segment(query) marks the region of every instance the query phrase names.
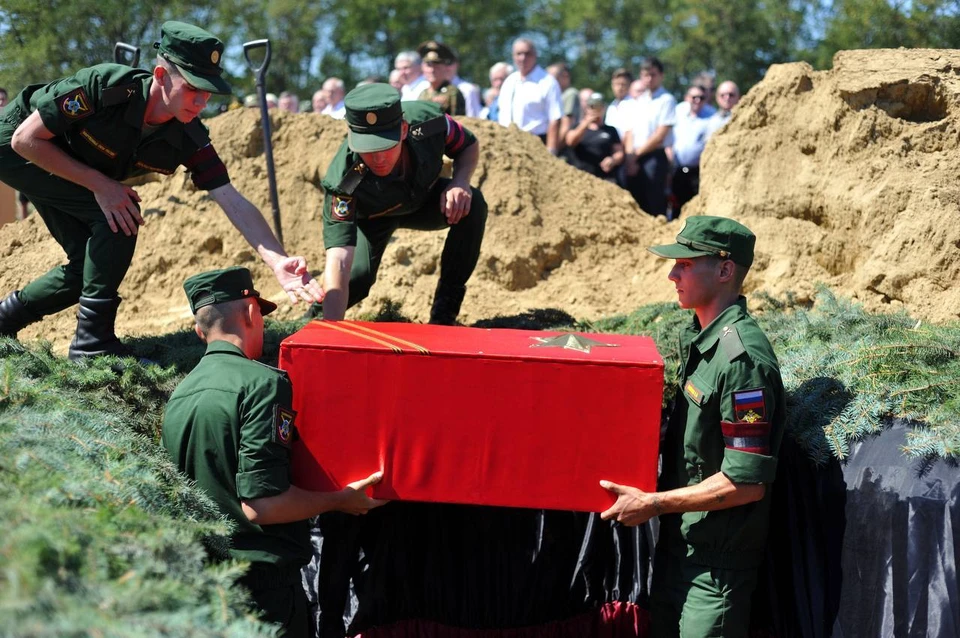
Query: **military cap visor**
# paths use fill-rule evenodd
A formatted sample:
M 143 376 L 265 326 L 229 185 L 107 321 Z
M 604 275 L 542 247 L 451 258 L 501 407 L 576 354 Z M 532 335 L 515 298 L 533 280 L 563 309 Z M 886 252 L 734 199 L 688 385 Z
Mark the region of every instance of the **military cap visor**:
M 677 236 L 676 243 L 649 247 L 649 251 L 658 256 L 670 259 L 678 259 L 714 256 L 730 260 L 749 268 L 753 262 L 756 237 L 749 229 L 732 219 L 710 216 L 701 216 L 688 219 L 683 228 Z
M 189 84 L 197 89 L 217 94 L 229 94 L 231 90 L 229 85 L 222 76 L 223 70 L 220 65 L 224 47 L 222 42 L 210 33 L 196 26 L 176 21 L 168 21 L 161 26 L 161 41 L 154 44 L 159 55 L 176 66 Z
M 370 153 L 388 150 L 400 143 L 403 116 L 399 92 L 388 84 L 372 83 L 355 88 L 345 96 L 344 101 L 347 122 L 349 126 L 348 145 L 351 150 L 358 153 Z
M 265 316 L 277 309 L 277 305 L 269 300 L 263 299 L 258 291 L 254 289 L 252 277 L 248 269 L 241 267 L 233 267 L 197 274 L 187 279 L 183 285 L 192 313 L 196 314 L 199 309 L 209 305 L 219 304 L 246 298 L 255 298 L 261 310 L 261 314 Z

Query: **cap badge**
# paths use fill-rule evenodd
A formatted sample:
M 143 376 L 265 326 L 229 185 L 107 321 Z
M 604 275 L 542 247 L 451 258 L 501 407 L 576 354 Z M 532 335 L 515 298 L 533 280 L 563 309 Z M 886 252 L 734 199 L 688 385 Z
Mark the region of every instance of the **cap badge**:
M 220 57 L 220 52 L 216 50 L 214 50 L 211 54 L 210 58 L 212 63 L 215 64 L 219 63 Z
M 368 112 L 366 115 L 366 121 L 369 125 L 373 125 L 376 124 L 377 120 L 378 120 L 377 115 L 375 112 Z

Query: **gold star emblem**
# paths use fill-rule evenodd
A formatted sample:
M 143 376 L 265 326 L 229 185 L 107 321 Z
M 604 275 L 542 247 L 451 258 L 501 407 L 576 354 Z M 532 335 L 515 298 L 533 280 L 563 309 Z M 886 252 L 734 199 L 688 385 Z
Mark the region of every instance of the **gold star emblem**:
M 573 334 L 564 334 L 549 338 L 539 337 L 532 337 L 537 343 L 533 344 L 529 347 L 555 347 L 565 349 L 573 350 L 586 353 L 590 353 L 591 349 L 597 347 L 619 347 L 619 344 L 613 344 L 600 342 L 581 335 Z
M 216 50 L 214 50 L 211 54 L 211 61 L 213 64 L 217 64 L 219 62 L 220 58 L 220 52 Z
M 378 118 L 376 113 L 374 112 L 368 112 L 366 115 L 366 120 L 369 125 L 373 125 L 377 123 Z

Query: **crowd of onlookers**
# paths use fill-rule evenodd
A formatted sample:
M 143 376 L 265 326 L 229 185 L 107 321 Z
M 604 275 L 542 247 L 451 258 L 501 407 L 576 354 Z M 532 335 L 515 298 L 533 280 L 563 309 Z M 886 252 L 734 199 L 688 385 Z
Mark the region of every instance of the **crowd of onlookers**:
M 541 138 L 549 151 L 583 170 L 628 190 L 644 212 L 676 219 L 684 205 L 698 192 L 700 158 L 709 137 L 728 121 L 741 93 L 733 81 L 716 82 L 714 74 L 705 71 L 692 79 L 681 103 L 663 87 L 664 65 L 654 57 L 643 60 L 636 75 L 630 69 L 618 68 L 609 76 L 609 101 L 600 85 L 578 89 L 572 86 L 570 70 L 566 62 L 541 67 L 535 43 L 522 37 L 512 44 L 512 64 L 497 61 L 489 70 L 489 86 L 484 90 L 459 76 L 459 59 L 451 46 L 433 40 L 397 55 L 389 78 L 369 78 L 360 83 L 386 81 L 401 92 L 403 100 L 432 100 L 448 114 L 490 119 L 505 126 L 514 125 Z M 313 95 L 310 104 L 299 105 L 295 94 L 267 95 L 268 106 L 295 112 L 311 111 L 343 119 L 346 88 L 342 79 L 331 77 Z M 248 96 L 245 106 L 257 106 L 256 96 Z

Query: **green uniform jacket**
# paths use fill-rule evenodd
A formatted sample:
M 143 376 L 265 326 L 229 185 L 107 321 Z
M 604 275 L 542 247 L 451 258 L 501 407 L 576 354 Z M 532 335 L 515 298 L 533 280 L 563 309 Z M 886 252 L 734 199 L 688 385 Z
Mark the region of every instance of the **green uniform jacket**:
M 198 188 L 208 190 L 230 183 L 227 171 L 211 146 L 207 129 L 196 119 L 184 124 L 174 119 L 152 130 L 145 130 L 143 121 L 152 80 L 151 72 L 115 64 L 102 64 L 80 70 L 74 75 L 43 85 L 39 84 L 26 87 L 0 114 L 0 146 L 9 146 L 14 130 L 34 111 L 38 111 L 45 126 L 56 136 L 53 141 L 70 156 L 115 180 L 120 180 L 150 172 L 172 175 L 180 164 L 189 169 Z
M 778 451 L 785 424 L 785 397 L 777 359 L 770 344 L 756 323 L 746 312 L 746 300 L 742 297 L 736 302 L 702 330 L 695 319 L 680 335 L 680 387 L 663 445 L 663 463 L 659 487 L 662 491 L 696 484 L 721 471 L 734 483 L 771 484 L 775 477 Z M 661 517 L 661 541 L 669 552 L 703 565 L 722 568 L 754 568 L 759 565 L 766 542 L 771 492 L 769 488 L 761 501 L 723 510 L 665 515 Z
M 465 100 L 461 92 L 454 85 L 449 82 L 444 82 L 439 89 L 435 90 L 430 86 L 420 94 L 417 99 L 423 101 L 433 101 L 433 98 L 441 95 L 446 98 L 445 105 L 441 106 L 442 111 L 447 114 L 453 116 L 462 115 L 466 115 L 466 109 Z
M 436 104 L 418 101 L 402 102 L 403 118 L 409 125 L 408 137 L 405 142 L 411 153 L 413 175 L 405 179 L 375 176 L 361 161 L 359 154 L 351 152 L 345 139 L 331 163 L 321 184 L 326 194 L 323 207 L 323 235 L 325 248 L 355 246 L 357 241 L 357 221 L 379 217 L 408 215 L 420 209 L 440 176 L 444 154 L 454 157 L 477 140 L 472 133 L 452 120 L 448 130 L 448 119 Z
M 298 568 L 310 560 L 309 524 L 305 521 L 284 524 L 259 526 L 251 523 L 242 511 L 241 501 L 278 495 L 290 487 L 290 445 L 295 436 L 295 413 L 292 409 L 292 387 L 284 372 L 248 359 L 239 348 L 224 341 L 214 341 L 209 344 L 202 360 L 174 391 L 166 407 L 161 440 L 176 465 L 210 495 L 224 515 L 237 524 L 237 530 L 232 539 L 231 557 L 254 563 L 269 563 L 284 568 Z

